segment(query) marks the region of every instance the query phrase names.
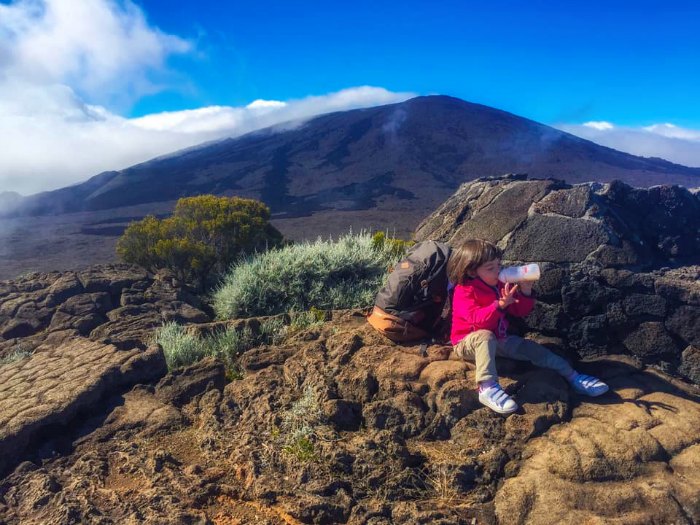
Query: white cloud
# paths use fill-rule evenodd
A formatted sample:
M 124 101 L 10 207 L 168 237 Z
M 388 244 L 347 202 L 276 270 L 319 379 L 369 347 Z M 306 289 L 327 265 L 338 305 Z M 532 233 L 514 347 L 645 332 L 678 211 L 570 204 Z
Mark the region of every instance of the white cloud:
M 383 104 L 404 100 L 413 94 L 392 92 L 376 87 L 357 87 L 325 95 L 289 101 L 256 100 L 243 107 L 214 106 L 184 111 L 165 112 L 132 119 L 123 118 L 107 108 L 129 105 L 144 95 L 161 90 L 175 74 L 166 67 L 170 55 L 192 52 L 191 43 L 177 36 L 167 34 L 149 25 L 142 11 L 129 0 L 16 0 L 8 4 L 0 3 L 0 145 L 0 191 L 15 191 L 25 194 L 52 189 L 79 182 L 102 171 L 121 169 L 142 161 L 211 140 L 240 134 L 287 121 L 299 121 L 321 113 Z
M 582 124 L 568 124 L 554 125 L 559 129 L 608 147 L 621 151 L 644 157 L 658 157 L 676 163 L 693 167 L 700 167 L 700 131 L 681 127 L 668 123 L 663 123 L 642 127 L 630 127 L 614 125 L 613 123 L 601 121 L 602 122 L 589 122 Z
M 179 37 L 166 34 L 148 24 L 141 10 L 128 0 L 17 0 L 8 5 L 0 4 L 0 70 L 0 78 L 19 80 L 38 86 L 61 84 L 69 86 L 74 91 L 96 103 L 105 104 L 131 102 L 143 94 L 157 91 L 166 71 L 165 62 L 172 53 L 185 53 L 191 50 L 191 44 Z
M 250 109 L 263 108 L 275 108 L 282 107 L 286 105 L 286 103 L 281 101 L 258 99 L 245 106 Z
M 238 107 L 224 106 L 211 106 L 197 109 L 172 112 L 163 112 L 129 120 L 130 124 L 146 130 L 168 131 L 196 135 L 192 140 L 202 141 L 225 137 L 237 136 L 247 132 L 288 121 L 308 119 L 313 116 L 328 112 L 380 105 L 405 100 L 415 95 L 411 93 L 394 93 L 378 87 L 363 86 L 347 89 L 321 96 L 312 96 L 301 99 L 286 101 L 257 100 L 245 106 Z
M 589 127 L 598 130 L 608 130 L 613 129 L 614 126 L 610 123 L 605 121 L 591 121 L 583 124 L 583 126 Z
M 101 107 L 86 104 L 65 86 L 28 87 L 16 86 L 17 93 L 27 93 L 32 105 L 26 107 L 14 101 L 22 99 L 20 95 L 9 101 L 0 93 L 0 142 L 3 146 L 3 153 L 0 157 L 0 191 L 12 190 L 25 194 L 56 188 L 79 182 L 102 171 L 121 169 L 146 160 L 207 141 L 240 135 L 254 130 L 288 121 L 300 121 L 327 112 L 373 106 L 402 101 L 415 95 L 408 93 L 393 93 L 382 88 L 366 87 L 352 88 L 329 94 L 273 104 L 251 104 L 239 107 L 215 106 L 183 111 L 158 113 L 128 120 Z M 30 90 L 38 90 L 42 96 L 40 102 L 31 94 Z
M 700 130 L 691 130 L 686 128 L 682 128 L 670 123 L 665 123 L 661 124 L 656 124 L 642 128 L 646 131 L 660 135 L 665 137 L 700 141 Z

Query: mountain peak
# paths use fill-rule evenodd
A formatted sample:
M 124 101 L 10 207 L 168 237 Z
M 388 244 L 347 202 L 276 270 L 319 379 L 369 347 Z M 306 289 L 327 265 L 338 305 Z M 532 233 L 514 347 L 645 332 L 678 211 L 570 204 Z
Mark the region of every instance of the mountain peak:
M 21 212 L 32 214 L 108 209 L 152 202 L 161 202 L 203 193 L 234 194 L 264 200 L 277 216 L 307 215 L 323 210 L 405 209 L 408 204 L 421 213 L 440 202 L 464 182 L 480 177 L 520 171 L 538 177 L 555 177 L 571 182 L 622 180 L 636 187 L 673 183 L 690 187 L 699 186 L 700 170 L 618 152 L 510 113 L 446 95 L 427 95 L 389 105 L 331 113 L 301 123 L 289 123 L 171 154 L 116 172 L 108 172 L 75 186 L 22 199 Z

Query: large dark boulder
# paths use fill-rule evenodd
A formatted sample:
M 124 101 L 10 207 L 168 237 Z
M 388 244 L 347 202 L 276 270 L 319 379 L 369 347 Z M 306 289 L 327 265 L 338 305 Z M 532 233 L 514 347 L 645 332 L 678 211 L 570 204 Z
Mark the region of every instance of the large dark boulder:
M 603 354 L 626 353 L 697 382 L 694 354 L 690 349 L 682 358 L 685 348 L 697 348 L 700 344 L 700 202 L 698 194 L 679 186 L 659 186 L 646 189 L 633 188 L 618 181 L 607 184 L 593 183 L 571 185 L 555 180 L 529 180 L 522 174 L 481 180 L 464 185 L 438 209 L 421 223 L 416 231 L 416 240 L 432 239 L 447 242 L 454 246 L 469 238 L 483 238 L 495 243 L 504 250 L 504 263 L 539 262 L 544 274 L 535 287 L 540 304 L 524 322 L 513 323 L 524 332 L 563 337 L 566 345 L 581 357 Z

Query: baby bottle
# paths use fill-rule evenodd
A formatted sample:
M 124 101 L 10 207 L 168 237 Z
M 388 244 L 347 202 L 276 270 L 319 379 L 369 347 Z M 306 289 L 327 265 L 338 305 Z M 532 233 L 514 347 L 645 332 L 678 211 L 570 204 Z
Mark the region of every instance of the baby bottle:
M 512 283 L 524 281 L 537 281 L 540 277 L 540 270 L 539 265 L 535 263 L 527 264 L 527 265 L 503 268 L 500 272 L 498 278 L 501 282 L 508 283 Z

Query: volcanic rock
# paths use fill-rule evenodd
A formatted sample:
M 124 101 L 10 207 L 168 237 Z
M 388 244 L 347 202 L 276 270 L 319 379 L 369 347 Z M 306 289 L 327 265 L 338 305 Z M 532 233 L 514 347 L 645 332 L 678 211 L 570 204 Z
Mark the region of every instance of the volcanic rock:
M 39 346 L 32 356 L 0 367 L 0 469 L 0 473 L 9 466 L 13 458 L 20 457 L 30 444 L 35 444 L 38 436 L 51 426 L 65 426 L 75 418 L 79 412 L 96 403 L 104 394 L 127 389 L 136 383 L 147 382 L 162 376 L 166 371 L 162 350 L 158 347 L 152 347 L 145 351 L 138 350 L 120 351 L 114 347 L 81 338 L 73 338 L 58 346 Z
M 476 401 L 473 364 L 438 358 L 440 346 L 429 347 L 431 357 L 420 357 L 415 347 L 390 344 L 365 322 L 361 312 L 334 312 L 322 327 L 288 336 L 280 346 L 280 359 L 260 359 L 239 378 L 223 386 L 221 365 L 209 359 L 168 375 L 156 387 L 136 386 L 94 424 L 66 431 L 71 444 L 70 452 L 38 462 L 22 462 L 0 484 L 0 521 L 7 523 L 169 523 L 429 523 L 460 524 L 601 522 L 613 518 L 622 523 L 691 523 L 700 519 L 697 495 L 699 488 L 700 390 L 653 369 L 626 357 L 599 357 L 578 364 L 583 371 L 599 375 L 612 386 L 610 393 L 598 399 L 582 398 L 570 392 L 565 381 L 550 371 L 499 361 L 502 383 L 521 405 L 520 411 L 504 419 Z
M 617 181 L 605 184 L 593 183 L 571 185 L 555 180 L 529 180 L 524 176 L 483 179 L 465 184 L 417 228 L 416 240 L 441 240 L 455 246 L 469 238 L 482 238 L 495 243 L 504 250 L 504 264 L 538 262 L 544 274 L 534 287 L 539 302 L 529 317 L 512 323 L 515 329 L 525 333 L 563 337 L 565 346 L 575 351 L 578 357 L 625 353 L 640 357 L 644 361 L 696 381 L 686 372 L 693 367 L 683 366 L 682 352 L 689 346 L 700 346 L 700 200 L 697 194 L 678 186 L 666 186 L 638 189 Z
M 0 523 L 260 523 L 437 524 L 664 523 L 700 522 L 700 388 L 685 380 L 700 383 L 697 320 L 700 306 L 697 195 L 672 187 L 637 191 L 619 183 L 570 186 L 559 181 L 510 178 L 479 181 L 464 187 L 419 229 L 419 238 L 436 237 L 454 243 L 471 236 L 486 236 L 503 247 L 509 262 L 539 261 L 545 273 L 536 286 L 539 302 L 532 315 L 512 326 L 610 384 L 610 392 L 598 398 L 582 398 L 555 372 L 498 358 L 500 382 L 521 408 L 506 418 L 479 404 L 473 364 L 454 359 L 448 346 L 430 345 L 424 358 L 415 346 L 393 344 L 366 324 L 365 311 L 328 311 L 324 323 L 305 330 L 285 328 L 272 343 L 247 350 L 237 361 L 236 374 L 226 374 L 222 363 L 210 358 L 166 374 L 161 349 L 149 344 L 154 328 L 169 319 L 190 325 L 190 334 L 203 336 L 228 328 L 260 332 L 262 318 L 210 323 L 199 300 L 165 275 L 152 276 L 128 266 L 90 268 L 84 272 L 44 273 L 0 284 L 0 393 L 0 470 Z
M 55 344 L 74 335 L 79 335 L 124 349 L 136 347 L 144 349 L 150 345 L 154 330 L 168 320 L 183 324 L 207 322 L 210 317 L 201 310 L 203 304 L 195 295 L 176 283 L 166 272 L 151 277 L 142 268 L 132 265 L 116 264 L 89 267 L 75 272 L 55 272 L 28 275 L 15 280 L 0 283 L 0 358 L 17 351 L 30 352 L 48 340 Z

